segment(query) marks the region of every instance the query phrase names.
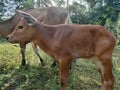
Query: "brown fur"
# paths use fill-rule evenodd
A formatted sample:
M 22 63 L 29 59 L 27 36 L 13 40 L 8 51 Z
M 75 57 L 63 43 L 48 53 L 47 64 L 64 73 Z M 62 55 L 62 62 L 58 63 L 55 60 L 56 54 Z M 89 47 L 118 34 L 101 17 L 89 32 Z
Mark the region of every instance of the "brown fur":
M 59 25 L 54 25 L 48 26 L 50 25 L 45 25 L 39 22 L 34 18 L 30 15 L 22 12 L 19 12 L 22 18 L 16 26 L 12 33 L 8 37 L 10 42 L 19 43 L 17 42 L 22 42 L 26 43 L 33 42 L 37 43 L 42 50 L 52 57 L 59 63 L 60 69 L 60 70 L 61 90 L 66 90 L 68 73 L 69 73 L 69 68 L 72 61 L 73 60 L 77 58 L 86 58 L 97 57 L 96 64 L 97 70 L 100 72 L 102 80 L 101 90 L 113 90 L 114 86 L 114 78 L 112 72 L 112 54 L 115 44 L 115 39 L 113 35 L 106 29 L 102 26 L 98 25 L 85 25 L 69 24 L 63 25 L 65 24 Z M 19 26 L 23 26 L 23 29 L 18 29 Z

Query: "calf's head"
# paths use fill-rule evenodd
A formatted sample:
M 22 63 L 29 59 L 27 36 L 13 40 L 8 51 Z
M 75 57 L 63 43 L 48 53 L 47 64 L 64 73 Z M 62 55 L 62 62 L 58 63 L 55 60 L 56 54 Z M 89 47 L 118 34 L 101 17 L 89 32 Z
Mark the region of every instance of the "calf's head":
M 33 36 L 34 32 L 35 32 L 34 27 L 36 23 L 36 19 L 30 15 L 26 13 L 19 11 L 20 16 L 21 14 L 21 19 L 20 20 L 15 27 L 12 33 L 10 35 L 9 34 L 7 38 L 9 42 L 14 43 L 22 43 L 20 42 L 28 43 L 32 41 L 32 38 L 33 40 L 35 36 Z

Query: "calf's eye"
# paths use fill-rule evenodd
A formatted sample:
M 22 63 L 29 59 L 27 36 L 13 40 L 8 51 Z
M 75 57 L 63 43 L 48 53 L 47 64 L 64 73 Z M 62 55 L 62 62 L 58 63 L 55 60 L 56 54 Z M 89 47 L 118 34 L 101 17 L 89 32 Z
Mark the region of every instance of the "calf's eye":
M 23 29 L 23 26 L 18 26 L 18 30 L 19 28 L 20 30 Z

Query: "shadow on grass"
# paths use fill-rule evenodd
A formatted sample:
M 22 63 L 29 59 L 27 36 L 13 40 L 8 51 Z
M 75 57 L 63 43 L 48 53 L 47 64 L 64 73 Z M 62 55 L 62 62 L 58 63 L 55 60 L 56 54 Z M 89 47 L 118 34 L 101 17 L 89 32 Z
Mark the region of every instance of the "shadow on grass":
M 3 75 L 4 78 L 2 79 L 2 83 L 0 83 L 0 88 L 4 90 L 14 90 L 18 89 L 23 90 L 58 90 L 59 86 L 59 72 L 58 68 L 54 69 L 47 67 L 40 67 L 32 66 L 26 65 L 28 66 L 16 68 L 12 71 L 10 72 L 12 73 L 9 72 Z
M 13 65 L 10 67 L 6 67 L 10 65 L 6 65 L 2 64 L 1 66 L 0 64 L 0 89 L 3 90 L 60 90 L 60 84 L 59 73 L 59 69 L 58 67 L 52 68 L 50 68 L 51 63 L 50 65 L 43 66 L 45 67 L 32 65 L 27 65 L 24 67 L 20 67 L 17 65 Z M 92 64 L 87 62 L 83 62 L 78 60 L 77 62 L 72 64 L 72 68 L 69 75 L 67 88 L 69 88 L 66 90 L 99 90 L 101 85 L 101 78 L 99 74 L 95 68 L 96 67 Z M 119 90 L 120 86 L 120 72 L 118 69 L 114 69 L 113 71 L 115 79 L 115 86 L 114 90 Z

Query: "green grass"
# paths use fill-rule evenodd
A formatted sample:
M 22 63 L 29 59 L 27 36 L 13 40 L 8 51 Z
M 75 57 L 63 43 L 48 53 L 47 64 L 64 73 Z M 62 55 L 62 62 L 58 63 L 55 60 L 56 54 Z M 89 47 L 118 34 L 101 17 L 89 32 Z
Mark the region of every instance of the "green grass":
M 21 57 L 19 45 L 14 45 L 9 43 L 5 41 L 1 41 L 3 42 L 0 42 L 0 89 L 3 90 L 60 90 L 59 68 L 58 66 L 54 68 L 50 68 L 50 66 L 52 63 L 53 62 L 50 57 L 40 50 L 41 55 L 45 61 L 46 65 L 42 67 L 38 58 L 34 53 L 30 44 L 27 45 L 26 54 L 27 64 L 24 68 L 20 66 L 21 62 Z M 82 60 L 78 60 L 74 63 L 72 63 L 72 68 L 70 71 L 70 72 L 68 80 L 68 90 L 99 90 L 101 83 L 100 76 L 96 69 L 95 70 L 95 65 L 88 61 L 89 60 L 80 59 Z M 113 56 L 113 67 L 114 67 L 113 71 L 115 78 L 115 83 L 114 90 L 120 90 L 120 46 L 117 46 L 114 51 Z

